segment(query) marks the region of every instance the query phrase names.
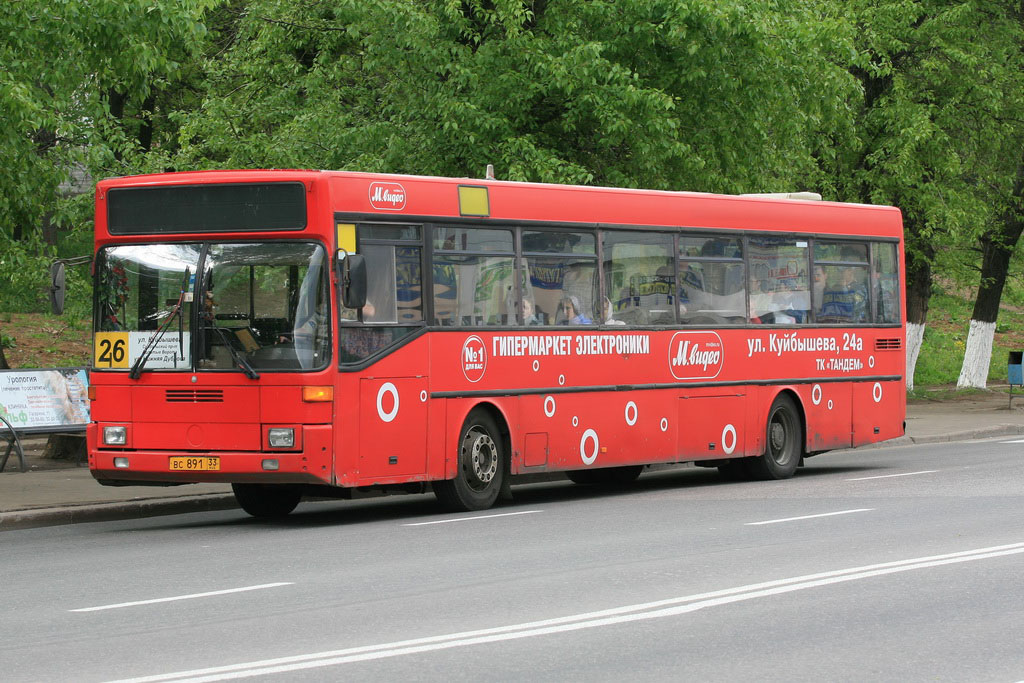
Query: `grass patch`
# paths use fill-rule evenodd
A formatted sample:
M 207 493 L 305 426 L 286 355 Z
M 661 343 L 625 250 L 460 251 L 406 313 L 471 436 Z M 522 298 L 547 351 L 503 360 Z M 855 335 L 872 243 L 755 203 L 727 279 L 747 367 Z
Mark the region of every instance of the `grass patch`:
M 961 369 L 973 306 L 975 291 L 958 294 L 952 294 L 936 289 L 931 298 L 928 319 L 914 378 L 915 385 L 930 386 L 956 384 Z M 988 378 L 989 384 L 1007 384 L 1007 364 L 1009 351 L 1024 351 L 1024 308 L 1017 306 L 1014 296 L 1004 296 L 997 323 Z

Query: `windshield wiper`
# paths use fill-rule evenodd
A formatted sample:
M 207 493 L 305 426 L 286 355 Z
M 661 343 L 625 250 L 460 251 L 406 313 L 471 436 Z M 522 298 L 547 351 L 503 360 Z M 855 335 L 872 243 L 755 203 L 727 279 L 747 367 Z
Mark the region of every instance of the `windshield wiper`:
M 236 365 L 251 379 L 258 379 L 259 375 L 252 366 L 238 350 L 234 348 L 227 333 L 221 328 L 211 326 L 207 328 L 218 332 Z
M 167 319 L 163 323 L 144 348 L 142 352 L 133 365 L 129 375 L 131 379 L 138 379 L 149 357 L 157 344 L 166 332 L 171 322 L 175 316 L 180 316 L 190 275 L 190 269 L 186 267 L 181 287 L 179 298 Z M 183 334 L 179 323 L 179 346 L 182 350 L 183 359 Z

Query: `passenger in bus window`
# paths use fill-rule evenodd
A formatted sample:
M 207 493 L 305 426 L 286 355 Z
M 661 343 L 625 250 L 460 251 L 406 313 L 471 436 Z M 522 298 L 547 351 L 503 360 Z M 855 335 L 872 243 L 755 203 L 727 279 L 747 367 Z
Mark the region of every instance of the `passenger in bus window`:
M 604 304 L 604 320 L 603 324 L 608 325 L 625 325 L 626 322 L 614 319 L 614 311 L 610 300 L 605 296 L 603 300 Z
M 533 302 L 529 299 L 524 299 L 522 303 L 523 321 L 523 325 L 538 325 L 542 323 L 536 315 Z
M 877 271 L 873 271 L 871 275 L 875 310 L 874 322 L 897 322 L 896 286 L 892 278 L 884 277 Z
M 818 312 L 819 320 L 825 322 L 862 322 L 866 320 L 867 311 L 866 306 L 867 300 L 866 269 L 852 266 L 829 266 L 821 306 Z
M 592 325 L 594 321 L 587 317 L 581 310 L 579 300 L 575 295 L 571 295 L 562 299 L 559 308 L 558 320 L 563 324 L 586 325 Z
M 813 296 L 812 301 L 812 306 L 820 312 L 821 307 L 826 284 L 826 276 L 823 266 L 815 266 L 813 272 L 812 292 Z

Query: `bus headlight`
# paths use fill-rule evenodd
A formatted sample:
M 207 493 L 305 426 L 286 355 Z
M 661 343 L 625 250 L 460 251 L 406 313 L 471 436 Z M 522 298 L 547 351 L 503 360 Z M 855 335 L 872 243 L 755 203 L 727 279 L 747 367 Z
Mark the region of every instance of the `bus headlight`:
M 294 428 L 270 428 L 268 432 L 268 441 L 271 447 L 276 448 L 294 448 L 295 440 Z
M 122 446 L 126 444 L 126 427 L 122 426 L 107 426 L 103 428 L 103 443 L 106 445 L 111 445 Z

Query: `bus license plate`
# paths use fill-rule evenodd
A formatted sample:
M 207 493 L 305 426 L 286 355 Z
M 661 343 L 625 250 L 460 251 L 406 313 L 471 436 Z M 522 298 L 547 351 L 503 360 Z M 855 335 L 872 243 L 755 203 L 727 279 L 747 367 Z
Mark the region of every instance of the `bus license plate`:
M 220 461 L 219 457 L 170 457 L 170 471 L 213 471 L 220 470 Z

